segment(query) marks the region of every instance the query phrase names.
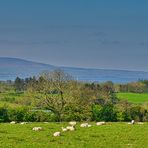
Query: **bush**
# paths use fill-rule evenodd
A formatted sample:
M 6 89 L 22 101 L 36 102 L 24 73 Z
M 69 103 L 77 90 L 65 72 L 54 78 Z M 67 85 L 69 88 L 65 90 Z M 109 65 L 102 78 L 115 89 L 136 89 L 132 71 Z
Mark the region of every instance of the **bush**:
M 74 106 L 70 105 L 72 106 L 67 106 L 65 109 L 65 111 L 62 119 L 64 120 L 62 121 L 73 121 L 71 120 L 80 121 L 91 120 L 91 112 L 86 106 L 86 108 L 78 106 Z
M 12 121 L 19 121 L 17 122 L 21 121 L 25 121 L 25 118 L 24 118 L 26 114 L 28 109 L 26 108 L 21 107 L 17 108 L 13 109 L 15 108 L 9 108 L 8 111 L 9 120 Z
M 146 110 L 140 106 L 139 105 L 137 106 L 133 106 L 130 110 L 132 119 L 136 120 L 137 121 L 143 121 L 143 120 L 146 115 Z
M 0 110 L 0 122 L 8 122 L 9 120 L 8 113 L 8 109 L 5 107 L 1 107 Z
M 93 105 L 92 110 L 92 120 L 99 121 L 108 121 L 106 122 L 111 121 L 117 121 L 117 117 L 115 108 L 114 108 L 113 104 L 106 104 L 103 106 L 97 105 Z
M 106 122 L 111 121 L 117 121 L 116 111 L 115 110 L 113 105 L 111 104 L 107 104 L 105 105 L 104 105 L 101 111 L 101 120 L 104 121 L 108 121 Z
M 125 121 L 125 116 L 124 112 L 118 112 L 116 113 L 117 119 L 117 121 Z
M 101 121 L 101 116 L 102 106 L 100 105 L 93 105 L 92 108 L 92 120 L 95 121 L 93 120 L 97 121 Z
M 34 114 L 34 120 L 37 122 L 41 122 L 50 121 L 49 118 L 50 120 L 50 115 L 51 113 L 40 111 L 36 111 Z

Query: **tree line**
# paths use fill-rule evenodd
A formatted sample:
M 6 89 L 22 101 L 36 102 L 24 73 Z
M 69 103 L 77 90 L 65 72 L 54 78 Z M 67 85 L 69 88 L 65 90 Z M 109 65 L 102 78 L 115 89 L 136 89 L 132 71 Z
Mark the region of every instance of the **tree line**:
M 17 121 L 31 121 L 68 121 L 73 120 L 80 121 L 84 120 L 95 121 L 129 121 L 132 119 L 139 121 L 148 121 L 148 103 L 140 105 L 132 104 L 126 101 L 120 101 L 116 96 L 116 92 L 136 92 L 140 93 L 144 92 L 142 87 L 147 87 L 147 81 L 142 81 L 134 82 L 126 84 L 113 84 L 112 82 L 96 83 L 87 83 L 74 80 L 72 76 L 65 72 L 58 69 L 51 72 L 45 72 L 38 77 L 34 77 L 23 79 L 17 77 L 14 82 L 5 83 L 3 82 L 1 86 L 8 86 L 7 91 L 13 88 L 17 92 L 22 92 L 30 94 L 30 97 L 27 101 L 31 100 L 32 106 L 27 107 L 27 104 L 25 104 L 23 109 L 12 108 L 5 106 L 0 108 L 0 117 L 1 121 L 8 121 L 13 119 Z M 42 110 L 34 111 L 32 110 L 32 107 L 40 108 Z

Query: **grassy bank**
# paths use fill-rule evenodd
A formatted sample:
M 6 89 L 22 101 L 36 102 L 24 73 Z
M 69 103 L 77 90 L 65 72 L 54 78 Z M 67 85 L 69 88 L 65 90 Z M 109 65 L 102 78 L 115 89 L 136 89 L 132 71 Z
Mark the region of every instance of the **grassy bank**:
M 93 126 L 89 128 L 82 128 L 78 125 L 76 126 L 76 130 L 72 132 L 68 132 L 62 133 L 63 134 L 59 137 L 52 137 L 53 133 L 57 131 L 61 131 L 61 127 L 63 126 L 67 126 L 67 123 L 31 123 L 24 125 L 17 124 L 13 125 L 12 125 L 8 123 L 3 123 L 1 124 L 0 125 L 0 146 L 3 147 L 19 147 L 24 148 L 22 147 L 33 148 L 51 148 L 77 148 L 75 147 L 84 148 L 94 148 L 103 147 L 108 148 L 112 147 L 117 148 L 125 148 L 129 147 L 136 148 L 140 147 L 141 148 L 147 148 L 148 146 L 148 123 L 144 123 L 144 125 L 129 125 L 126 123 L 107 123 L 107 125 L 99 126 L 97 126 L 93 123 L 91 123 Z M 43 129 L 43 131 L 32 131 L 32 128 L 36 126 L 41 126 Z
M 148 94 L 142 93 L 143 94 L 135 93 L 117 93 L 117 97 L 122 100 L 127 100 L 132 103 L 143 103 L 147 101 L 148 101 Z

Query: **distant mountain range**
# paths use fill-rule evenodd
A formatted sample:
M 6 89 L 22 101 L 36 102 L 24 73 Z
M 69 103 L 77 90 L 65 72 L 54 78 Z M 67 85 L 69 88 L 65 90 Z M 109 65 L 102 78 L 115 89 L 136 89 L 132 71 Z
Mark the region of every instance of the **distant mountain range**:
M 45 64 L 36 62 L 29 61 L 21 59 L 15 58 L 0 57 L 0 80 L 13 80 L 18 76 L 22 78 L 30 77 L 35 75 L 36 76 L 40 74 L 41 72 L 46 71 L 51 71 L 57 68 L 60 68 L 66 72 L 70 74 L 76 79 L 81 80 L 79 81 L 97 82 L 112 81 L 118 83 L 124 83 L 134 81 L 136 81 L 140 79 L 148 79 L 148 72 L 136 71 L 116 70 L 95 69 L 84 68 L 64 67 L 60 67 L 52 65 Z

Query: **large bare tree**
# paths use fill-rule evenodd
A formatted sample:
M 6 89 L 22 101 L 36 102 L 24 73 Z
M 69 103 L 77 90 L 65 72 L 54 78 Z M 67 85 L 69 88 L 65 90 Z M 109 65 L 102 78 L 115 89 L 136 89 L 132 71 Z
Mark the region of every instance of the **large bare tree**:
M 58 120 L 61 121 L 61 117 L 64 111 L 64 108 L 66 104 L 68 95 L 67 94 L 69 88 L 73 80 L 71 76 L 63 71 L 59 69 L 57 69 L 52 72 L 47 72 L 42 74 L 42 76 L 45 81 L 44 80 L 44 85 L 42 87 L 44 93 L 44 97 L 43 102 L 47 109 L 51 110 L 57 117 Z

